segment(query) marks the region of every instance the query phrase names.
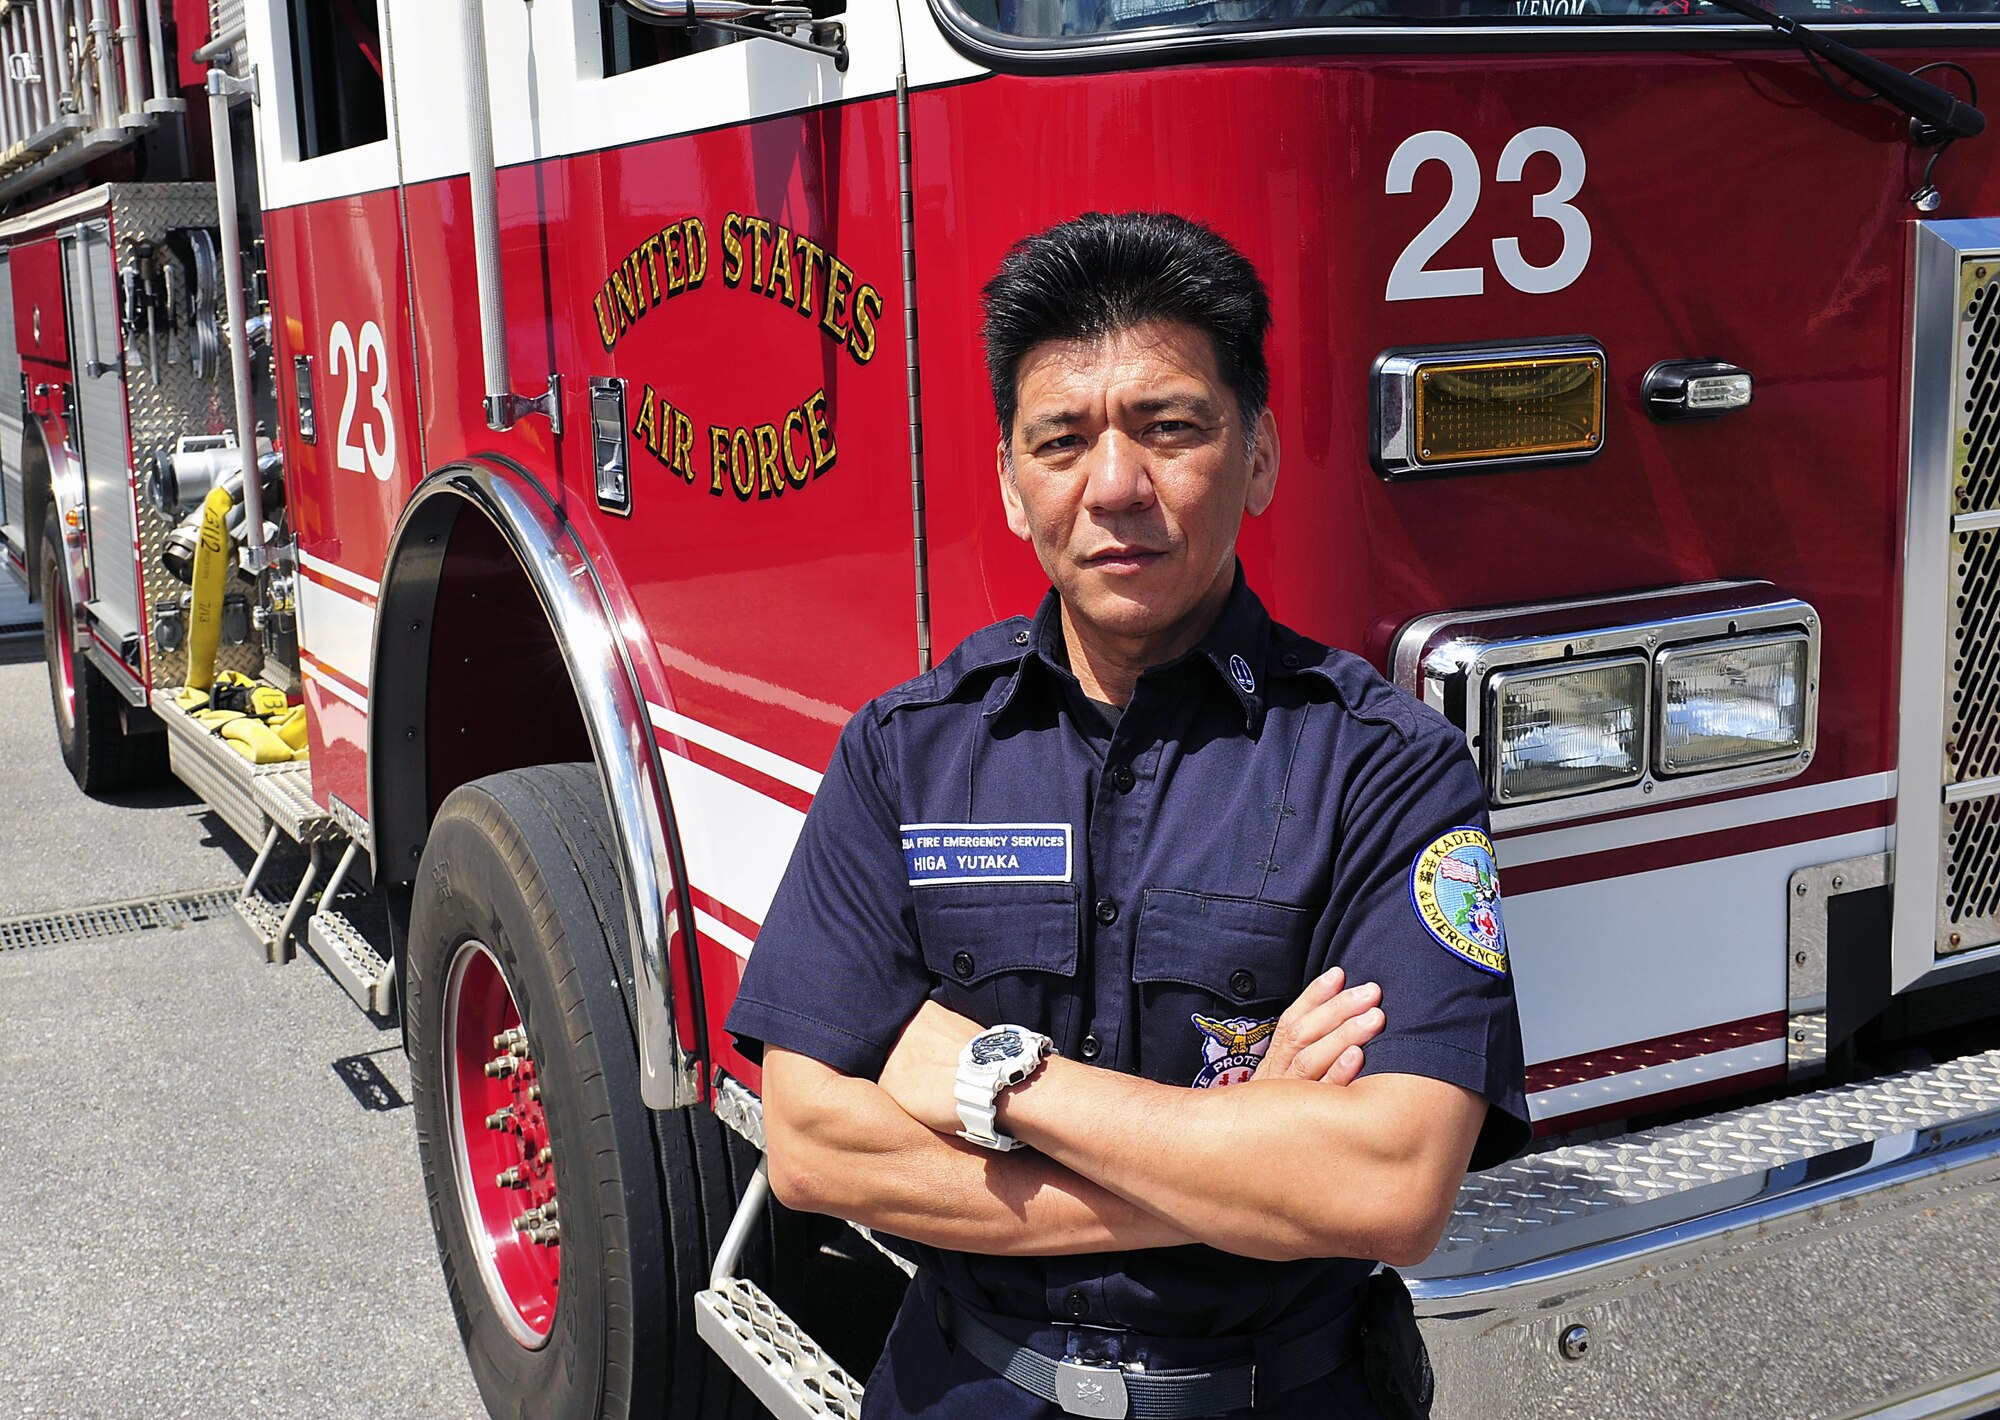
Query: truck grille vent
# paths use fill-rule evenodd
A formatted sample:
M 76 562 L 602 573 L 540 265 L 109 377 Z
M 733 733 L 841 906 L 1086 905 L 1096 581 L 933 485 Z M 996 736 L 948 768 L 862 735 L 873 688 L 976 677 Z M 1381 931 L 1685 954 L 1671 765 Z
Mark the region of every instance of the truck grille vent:
M 107 904 L 0 921 L 0 952 L 94 941 L 160 929 L 176 930 L 226 914 L 237 895 L 238 889 L 220 888 L 156 898 Z
M 1971 354 L 1967 374 L 1971 386 L 1970 405 L 1961 426 L 1960 445 L 1965 454 L 1965 464 L 1959 475 L 1955 511 L 1962 512 L 1994 506 L 2000 487 L 2000 283 L 1989 282 L 1980 286 L 1966 315 Z
M 1947 549 L 1945 684 L 1948 692 L 1942 784 L 1947 788 L 2000 778 L 2000 534 L 1989 528 L 1952 532 Z M 1983 258 L 1964 267 L 1956 349 L 1964 352 L 1955 404 L 1950 512 L 1956 517 L 2000 509 L 2000 274 Z M 2000 798 L 1975 788 L 1962 800 L 1944 808 L 1937 948 L 1942 953 L 1965 951 L 2000 940 Z

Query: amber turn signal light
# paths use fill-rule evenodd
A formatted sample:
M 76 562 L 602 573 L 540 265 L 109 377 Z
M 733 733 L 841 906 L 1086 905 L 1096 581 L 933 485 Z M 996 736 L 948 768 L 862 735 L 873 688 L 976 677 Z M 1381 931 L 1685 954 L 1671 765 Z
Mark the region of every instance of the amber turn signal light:
M 1605 362 L 1602 350 L 1592 343 L 1566 341 L 1545 346 L 1389 352 L 1378 361 L 1376 371 L 1377 467 L 1388 478 L 1485 466 L 1586 458 L 1599 451 L 1604 438 Z

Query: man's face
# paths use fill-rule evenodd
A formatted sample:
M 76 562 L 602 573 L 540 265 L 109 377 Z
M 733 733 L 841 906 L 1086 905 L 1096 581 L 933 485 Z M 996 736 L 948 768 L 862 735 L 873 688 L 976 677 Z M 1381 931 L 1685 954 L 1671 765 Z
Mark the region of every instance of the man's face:
M 1226 597 L 1233 573 L 1234 546 L 1243 515 L 1259 515 L 1271 502 L 1277 474 L 1277 440 L 1271 414 L 1261 415 L 1254 450 L 1249 445 L 1236 398 L 1222 380 L 1208 335 L 1178 322 L 1155 321 L 1128 328 L 1096 341 L 1048 341 L 1030 351 L 1016 376 L 1019 405 L 1012 432 L 1012 470 L 1001 447 L 999 477 L 1010 530 L 1032 544 L 1076 631 L 1171 655 L 1191 645 Z

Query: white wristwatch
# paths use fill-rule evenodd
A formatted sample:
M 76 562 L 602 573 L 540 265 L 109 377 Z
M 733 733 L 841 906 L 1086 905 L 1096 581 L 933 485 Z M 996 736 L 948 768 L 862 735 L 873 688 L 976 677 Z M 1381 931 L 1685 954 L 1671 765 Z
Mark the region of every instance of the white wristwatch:
M 995 1130 L 995 1102 L 1000 1092 L 1029 1078 L 1055 1049 L 1052 1039 L 1021 1026 L 1008 1024 L 991 1028 L 974 1037 L 961 1051 L 955 1087 L 958 1114 L 962 1124 L 959 1136 L 985 1147 L 1005 1152 L 1020 1146 L 1020 1141 Z

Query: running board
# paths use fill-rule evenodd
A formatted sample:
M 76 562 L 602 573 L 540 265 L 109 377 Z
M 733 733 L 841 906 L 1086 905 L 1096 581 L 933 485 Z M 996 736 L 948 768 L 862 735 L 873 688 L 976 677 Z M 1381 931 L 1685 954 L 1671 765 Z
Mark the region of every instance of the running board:
M 725 1361 L 761 1404 L 780 1420 L 859 1420 L 863 1386 L 854 1380 L 755 1283 L 733 1274 L 770 1198 L 767 1163 L 760 1162 L 718 1248 L 707 1289 L 694 1298 L 698 1336 Z
M 730 1367 L 764 1407 L 781 1420 L 858 1420 L 864 1388 L 841 1368 L 756 1284 L 744 1278 L 726 1278 L 694 1297 L 698 1334 Z
M 340 912 L 323 907 L 308 921 L 306 941 L 310 950 L 357 1004 L 375 1016 L 390 1015 L 394 980 L 393 965 L 382 957 L 362 933 Z

